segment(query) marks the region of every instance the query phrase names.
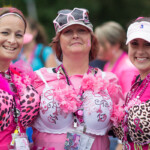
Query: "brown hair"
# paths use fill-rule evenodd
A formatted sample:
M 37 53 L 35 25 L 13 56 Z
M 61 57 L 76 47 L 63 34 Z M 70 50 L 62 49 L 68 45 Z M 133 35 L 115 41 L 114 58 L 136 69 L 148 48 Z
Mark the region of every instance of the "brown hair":
M 13 7 L 3 7 L 1 8 L 0 9 L 0 16 L 1 16 L 8 13 L 15 13 L 19 15 L 23 20 L 25 25 L 25 29 L 26 31 L 26 27 L 27 25 L 26 20 L 22 12 L 20 12 L 22 11 L 18 9 Z M 24 32 L 25 32 L 25 31 L 24 30 Z
M 59 39 L 60 39 L 60 36 L 61 32 L 59 32 L 59 34 L 58 32 L 54 38 L 53 38 L 51 43 L 49 44 L 55 52 L 57 57 L 59 61 L 62 61 L 63 57 L 62 59 L 62 52 Z M 92 45 L 91 43 L 91 48 L 89 56 L 89 61 L 91 61 L 95 59 L 97 55 L 98 49 L 98 45 L 99 47 L 98 41 L 95 35 L 91 32 L 91 39 Z
M 122 26 L 118 23 L 114 21 L 110 21 L 105 23 L 104 23 L 101 25 L 95 28 L 95 33 L 97 37 L 99 42 L 105 47 L 105 40 L 107 40 L 111 45 L 120 44 L 120 48 L 125 51 L 127 51 L 127 46 L 125 45 L 126 39 L 126 35 L 125 31 Z
M 42 44 L 46 45 L 48 44 L 48 40 L 47 35 L 45 31 L 43 26 L 36 20 L 30 17 L 27 17 L 26 19 L 30 29 L 32 30 L 36 30 L 37 31 L 37 35 L 36 35 L 35 39 L 37 43 L 44 43 Z

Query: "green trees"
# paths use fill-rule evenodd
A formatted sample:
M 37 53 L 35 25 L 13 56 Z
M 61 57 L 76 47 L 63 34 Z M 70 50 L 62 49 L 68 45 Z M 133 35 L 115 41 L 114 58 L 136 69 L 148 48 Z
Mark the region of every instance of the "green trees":
M 133 19 L 137 18 L 139 16 L 148 16 L 150 15 L 150 11 L 149 9 L 150 5 L 150 1 L 148 0 L 0 0 L 0 5 L 1 7 L 5 5 L 11 5 L 18 8 L 22 10 L 25 15 L 31 15 L 32 17 L 33 13 L 29 13 L 29 9 L 27 9 L 27 1 L 32 1 L 35 3 L 37 16 L 38 19 L 44 26 L 46 30 L 49 37 L 49 41 L 51 41 L 51 39 L 54 35 L 54 29 L 53 24 L 52 22 L 55 17 L 58 10 L 63 9 L 71 9 L 75 7 L 85 8 L 89 10 L 90 14 L 89 12 L 90 19 L 94 26 L 95 27 L 100 24 L 106 21 L 113 20 L 119 22 L 126 29 L 128 22 L 129 22 Z

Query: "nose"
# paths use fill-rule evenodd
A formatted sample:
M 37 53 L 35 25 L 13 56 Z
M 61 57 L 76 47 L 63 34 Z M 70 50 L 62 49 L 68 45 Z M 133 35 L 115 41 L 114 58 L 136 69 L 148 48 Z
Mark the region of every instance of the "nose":
M 73 38 L 75 38 L 75 39 L 79 37 L 78 33 L 79 32 L 75 31 L 73 33 Z
M 142 54 L 143 53 L 143 49 L 144 48 L 140 47 L 138 48 L 137 49 L 137 53 Z
M 16 38 L 14 34 L 11 34 L 8 38 L 8 42 L 12 44 L 15 44 L 16 42 Z

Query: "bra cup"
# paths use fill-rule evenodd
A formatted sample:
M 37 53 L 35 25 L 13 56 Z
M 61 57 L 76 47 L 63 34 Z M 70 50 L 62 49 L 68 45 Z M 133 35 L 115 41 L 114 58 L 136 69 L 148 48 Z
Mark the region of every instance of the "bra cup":
M 54 98 L 52 95 L 53 95 L 53 90 L 51 89 L 44 89 L 41 99 L 40 110 L 40 115 L 41 119 L 46 126 L 51 129 L 61 129 L 67 127 L 70 122 L 72 122 L 73 114 L 67 114 L 63 112 L 60 108 L 59 104 Z M 47 94 L 48 92 L 49 94 L 49 95 Z
M 93 94 L 92 91 L 85 91 L 84 96 L 85 97 L 84 104 L 84 120 L 86 124 L 87 128 L 94 130 L 102 130 L 110 125 L 110 117 L 112 106 L 112 102 L 109 95 L 105 95 L 105 97 L 99 94 Z
M 20 98 L 20 110 L 21 116 L 20 114 L 19 120 L 24 127 L 29 126 L 38 115 L 39 111 L 40 96 L 39 95 L 35 89 L 34 89 L 32 85 L 27 85 L 26 90 L 25 88 L 24 93 Z

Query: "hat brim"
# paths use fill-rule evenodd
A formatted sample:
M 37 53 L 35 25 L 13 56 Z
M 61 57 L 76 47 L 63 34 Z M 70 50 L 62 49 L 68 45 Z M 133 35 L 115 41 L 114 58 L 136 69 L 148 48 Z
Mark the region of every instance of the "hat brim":
M 69 22 L 69 23 L 65 25 L 57 31 L 57 33 L 62 31 L 64 29 L 72 25 L 81 25 L 87 28 L 92 32 L 93 32 L 93 27 L 91 23 L 90 25 L 90 23 L 86 25 L 86 24 L 80 21 L 73 21 Z
M 147 41 L 150 42 L 150 35 L 147 33 L 139 31 L 140 32 L 137 31 L 132 33 L 131 33 L 127 39 L 126 44 L 127 44 L 131 41 L 135 39 L 138 39 L 139 38 Z

